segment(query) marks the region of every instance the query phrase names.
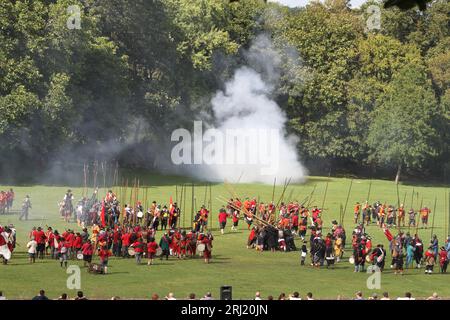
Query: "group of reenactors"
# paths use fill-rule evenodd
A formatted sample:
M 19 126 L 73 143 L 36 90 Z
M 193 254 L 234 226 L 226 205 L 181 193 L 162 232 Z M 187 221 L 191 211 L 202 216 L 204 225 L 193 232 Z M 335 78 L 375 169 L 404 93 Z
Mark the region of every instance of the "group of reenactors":
M 366 201 L 362 206 L 358 201 L 354 207 L 354 224 L 363 223 L 367 225 L 374 223 L 381 227 L 385 226 L 390 227 L 406 227 L 406 216 L 408 217 L 407 226 L 412 227 L 416 227 L 421 222 L 425 230 L 428 226 L 428 221 L 431 211 L 428 207 L 422 207 L 417 212 L 411 207 L 407 213 L 402 203 L 397 209 L 394 205 L 383 204 L 378 201 L 373 204 L 370 204 Z M 420 221 L 416 219 L 418 213 L 420 217 Z
M 155 241 L 157 230 L 137 225 L 133 226 L 121 226 L 117 225 L 113 228 L 103 228 L 98 225 L 93 225 L 90 231 L 84 227 L 81 232 L 68 229 L 61 233 L 49 226 L 45 231 L 40 227 L 33 227 L 29 234 L 29 241 L 27 245 L 30 263 L 34 263 L 38 259 L 49 258 L 59 260 L 61 267 L 67 267 L 68 261 L 77 259 L 85 261 L 83 265 L 91 267 L 93 256 L 98 255 L 102 273 L 107 273 L 108 261 L 110 256 L 125 258 L 134 257 L 139 265 L 145 255 L 148 260 L 148 265 L 153 265 L 154 257 L 166 258 L 166 260 L 171 256 L 181 259 L 188 257 L 194 258 L 197 254 L 201 254 L 205 259 L 205 263 L 209 263 L 211 258 L 213 235 L 209 233 L 202 233 L 192 230 L 188 232 L 180 229 L 170 229 L 161 236 L 159 243 Z
M 0 191 L 0 214 L 2 214 L 9 213 L 11 208 L 12 208 L 15 195 L 15 194 L 12 188 L 8 191 Z

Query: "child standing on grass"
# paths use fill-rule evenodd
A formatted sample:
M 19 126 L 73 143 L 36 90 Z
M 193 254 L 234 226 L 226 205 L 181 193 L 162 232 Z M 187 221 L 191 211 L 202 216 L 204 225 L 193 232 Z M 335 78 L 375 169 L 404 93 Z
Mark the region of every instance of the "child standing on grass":
M 434 252 L 432 246 L 430 246 L 426 252 L 425 255 L 426 265 L 425 274 L 432 274 L 434 265 L 435 263 L 435 257 Z
M 32 238 L 28 243 L 27 245 L 29 257 L 29 262 L 31 263 L 35 263 L 35 259 L 37 248 L 37 241 Z
M 68 244 L 63 237 L 58 246 L 59 255 L 59 259 L 61 267 L 63 267 L 63 262 L 66 268 L 67 268 L 68 252 L 68 248 L 69 244 Z
M 307 241 L 303 241 L 303 242 L 300 252 L 301 256 L 300 259 L 301 265 L 305 265 L 305 262 L 308 250 L 306 245 Z

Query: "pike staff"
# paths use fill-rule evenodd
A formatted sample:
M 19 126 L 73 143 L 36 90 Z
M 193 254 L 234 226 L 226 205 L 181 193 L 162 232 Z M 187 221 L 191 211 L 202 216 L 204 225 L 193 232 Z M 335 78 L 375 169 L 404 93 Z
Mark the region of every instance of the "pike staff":
M 186 206 L 187 194 L 186 196 L 187 189 L 187 185 L 185 184 L 183 184 L 184 193 L 183 204 L 183 227 L 185 227 Z
M 312 201 L 312 197 L 314 193 L 317 186 L 317 184 L 315 184 L 311 193 L 308 198 L 308 202 L 306 206 L 306 208 L 309 208 L 310 204 L 311 206 Z
M 432 221 L 431 234 L 430 239 L 432 239 L 434 227 L 434 224 L 436 213 L 437 197 L 435 197 L 435 199 L 433 211 Z
M 351 189 L 352 187 L 353 179 L 351 179 L 351 181 L 348 192 L 346 201 L 345 206 L 343 211 L 342 220 L 342 225 L 343 223 L 346 212 L 347 207 L 349 198 L 350 196 Z
M 178 207 L 181 213 L 181 210 L 184 198 L 183 200 L 184 183 L 182 186 L 181 184 L 180 195 L 180 203 L 177 203 Z M 182 227 L 184 228 L 184 211 L 180 214 L 183 214 L 183 223 Z M 181 217 L 178 217 L 179 221 L 179 225 L 181 225 L 181 221 Z
M 400 203 L 399 188 L 398 183 L 396 183 L 397 200 L 398 204 L 397 209 L 397 215 L 400 207 Z M 398 221 L 398 231 L 400 232 L 401 230 L 400 221 Z
M 83 164 L 84 180 L 83 197 L 87 196 L 87 172 L 86 163 Z
M 282 193 L 277 203 L 276 208 L 277 208 L 282 201 L 284 197 L 285 192 L 289 184 L 290 184 L 291 178 L 288 179 L 290 180 L 285 179 L 285 181 Z
M 418 234 L 419 222 L 420 224 L 421 216 L 421 211 L 423 203 L 423 195 L 422 198 L 418 213 L 419 213 L 416 226 L 416 232 L 414 233 Z
M 276 176 L 274 179 L 273 189 L 272 196 L 272 204 L 274 201 L 275 190 L 276 180 Z
M 414 186 L 413 188 L 411 198 L 411 203 L 410 208 L 413 209 L 413 205 L 414 193 Z
M 211 214 L 210 213 L 211 225 L 210 223 L 211 227 L 211 231 L 213 227 L 212 222 L 213 213 L 212 196 L 212 186 L 210 182 L 209 184 L 209 193 L 210 197 L 209 202 L 209 206 Z
M 101 165 L 103 176 L 103 188 L 105 189 L 104 191 L 106 194 L 106 170 L 104 162 L 102 160 Z
M 194 206 L 194 184 L 192 181 L 191 185 L 192 183 L 192 192 L 191 196 L 192 194 L 191 203 L 191 215 L 190 226 L 193 222 L 193 214 L 195 209 Z
M 370 180 L 368 192 L 367 198 L 366 200 L 368 204 L 370 200 L 371 188 L 372 184 L 372 180 Z
M 325 189 L 324 195 L 321 206 L 321 210 L 323 211 L 324 206 L 326 198 L 328 187 L 330 177 L 331 173 L 331 170 L 330 170 L 328 178 Z

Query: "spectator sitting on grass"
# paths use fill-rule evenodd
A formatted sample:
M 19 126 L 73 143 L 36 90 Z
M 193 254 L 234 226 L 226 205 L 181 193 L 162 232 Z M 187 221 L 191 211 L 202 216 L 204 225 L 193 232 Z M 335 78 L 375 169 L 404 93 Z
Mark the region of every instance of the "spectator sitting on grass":
M 73 300 L 88 300 L 84 295 L 82 291 L 78 291 L 77 293 L 77 297 Z
M 47 296 L 45 295 L 45 291 L 41 289 L 38 296 L 36 296 L 31 300 L 49 300 Z
M 207 292 L 206 295 L 200 300 L 213 300 L 211 292 Z
M 62 293 L 61 296 L 56 300 L 68 300 L 68 297 L 66 293 Z
M 300 296 L 298 292 L 294 292 L 290 298 L 289 300 L 301 300 Z

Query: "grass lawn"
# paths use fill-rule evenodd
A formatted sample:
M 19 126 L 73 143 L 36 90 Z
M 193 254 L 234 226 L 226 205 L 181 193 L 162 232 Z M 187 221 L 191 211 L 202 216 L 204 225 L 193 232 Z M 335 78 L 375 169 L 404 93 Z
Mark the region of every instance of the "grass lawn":
M 299 291 L 303 298 L 309 290 L 318 298 L 352 297 L 356 291 L 361 290 L 365 296 L 386 291 L 393 297 L 410 290 L 417 297 L 426 297 L 435 291 L 442 296 L 450 297 L 450 275 L 440 275 L 436 266 L 434 275 L 425 275 L 422 270 L 408 270 L 404 276 L 394 275 L 389 266 L 391 257 L 387 257 L 387 270 L 382 274 L 380 290 L 370 290 L 365 286 L 369 274 L 363 273 L 355 274 L 347 259 L 337 264 L 334 270 L 314 269 L 309 266 L 300 266 L 298 252 L 286 253 L 258 252 L 246 249 L 247 232 L 245 223 L 240 222 L 240 231 L 230 232 L 231 219 L 228 223 L 226 233 L 222 236 L 218 230 L 217 212 L 222 204 L 216 197 L 222 196 L 228 198 L 232 196 L 223 184 L 214 184 L 212 188 L 213 209 L 212 222 L 214 241 L 212 264 L 205 265 L 202 259 L 188 259 L 180 261 L 174 258 L 157 263 L 150 268 L 145 264 L 137 266 L 132 259 L 110 259 L 109 275 L 92 275 L 82 268 L 81 287 L 87 297 L 108 299 L 114 295 L 124 298 L 148 299 L 155 292 L 162 296 L 174 291 L 176 297 L 185 298 L 191 291 L 200 296 L 209 291 L 218 299 L 220 285 L 232 285 L 234 299 L 250 299 L 258 289 L 264 297 L 271 295 L 276 297 L 282 292 L 288 293 Z M 65 291 L 72 298 L 77 290 L 68 290 L 66 286 L 67 274 L 57 261 L 46 259 L 29 266 L 25 247 L 29 231 L 34 226 L 51 226 L 61 231 L 67 228 L 79 230 L 75 223 L 67 224 L 59 219 L 57 203 L 63 196 L 68 187 L 72 188 L 77 201 L 83 190 L 78 186 L 54 186 L 44 185 L 22 186 L 4 186 L 0 189 L 14 188 L 16 195 L 14 209 L 18 210 L 25 195 L 30 194 L 33 207 L 30 213 L 30 221 L 18 222 L 18 215 L 0 215 L 0 224 L 13 223 L 18 231 L 18 248 L 8 266 L 0 265 L 0 289 L 8 299 L 30 299 L 42 288 L 46 290 L 48 297 L 55 298 Z M 437 202 L 434 233 L 438 235 L 441 245 L 444 241 L 448 218 L 445 209 L 444 200 L 448 192 L 446 186 L 415 185 L 404 183 L 399 186 L 401 203 L 406 193 L 406 209 L 411 206 L 411 195 L 414 188 L 414 208 L 418 208 L 423 198 L 423 205 L 433 209 L 436 196 Z M 148 188 L 148 202 L 168 203 L 170 195 L 176 201 L 175 186 L 192 181 L 185 178 L 154 175 L 147 175 L 144 183 Z M 323 218 L 328 229 L 333 219 L 338 220 L 340 204 L 345 205 L 350 179 L 330 178 Z M 284 197 L 301 201 L 315 188 L 313 205 L 321 205 L 327 181 L 327 177 L 309 177 L 307 183 L 300 185 L 290 185 Z M 348 236 L 354 226 L 352 212 L 354 203 L 366 201 L 370 181 L 354 179 L 344 222 Z M 370 202 L 378 201 L 397 204 L 397 194 L 395 184 L 390 181 L 372 180 Z M 232 186 L 242 198 L 253 196 L 260 197 L 261 201 L 268 202 L 272 197 L 272 186 L 257 184 L 240 184 Z M 368 228 L 368 233 L 372 236 L 374 244 L 381 242 L 387 245 L 387 241 L 381 230 L 374 225 Z M 191 215 L 191 186 L 186 191 L 186 213 L 180 223 L 188 227 Z M 205 190 L 200 181 L 195 188 L 197 208 L 203 203 Z M 425 244 L 430 240 L 431 230 L 418 229 Z M 275 201 L 279 199 L 284 186 L 276 186 Z M 69 263 L 82 265 L 82 262 L 73 261 Z M 428 223 L 431 228 L 433 212 Z

